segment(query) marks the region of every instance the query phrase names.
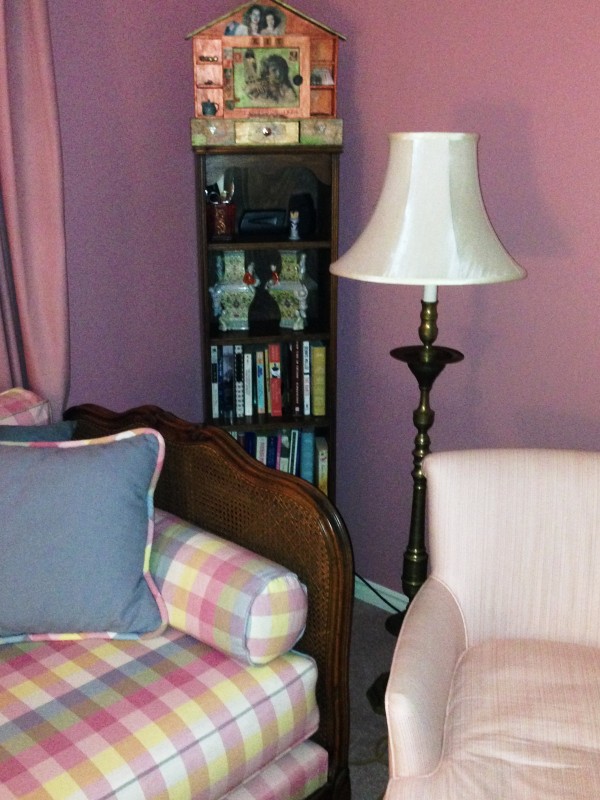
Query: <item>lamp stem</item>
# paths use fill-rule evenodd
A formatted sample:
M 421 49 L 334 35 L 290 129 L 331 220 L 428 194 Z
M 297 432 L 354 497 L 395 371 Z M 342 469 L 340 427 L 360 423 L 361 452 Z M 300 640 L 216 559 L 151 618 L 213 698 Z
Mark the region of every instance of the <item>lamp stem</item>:
M 431 440 L 428 432 L 434 422 L 435 414 L 430 405 L 430 392 L 435 381 L 446 365 L 461 361 L 464 357 L 459 351 L 434 345 L 438 333 L 437 320 L 437 300 L 432 302 L 423 299 L 422 304 L 419 332 L 421 345 L 398 348 L 391 351 L 392 357 L 405 362 L 417 380 L 420 392 L 419 404 L 413 413 L 413 422 L 417 432 L 414 440 L 412 477 L 413 481 L 413 492 L 408 544 L 404 556 L 402 579 L 402 587 L 410 602 L 426 579 L 428 556 L 425 543 L 425 523 L 426 479 L 422 470 L 423 459 L 430 451 Z

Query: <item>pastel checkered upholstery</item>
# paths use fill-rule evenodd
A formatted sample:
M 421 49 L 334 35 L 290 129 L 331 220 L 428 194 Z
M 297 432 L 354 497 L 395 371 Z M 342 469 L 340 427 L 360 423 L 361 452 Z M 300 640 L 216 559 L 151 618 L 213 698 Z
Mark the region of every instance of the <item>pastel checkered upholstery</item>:
M 43 425 L 51 422 L 51 411 L 49 402 L 30 391 L 20 388 L 12 388 L 0 393 L 0 425 Z
M 119 798 L 126 800 L 216 800 L 248 781 L 237 800 L 261 796 L 261 785 L 274 786 L 278 800 L 296 800 L 295 790 L 309 774 L 316 786 L 326 782 L 326 753 L 315 745 L 301 745 L 318 727 L 318 712 L 315 699 L 316 668 L 311 658 L 291 652 L 262 666 L 246 666 L 171 628 L 165 635 L 147 641 L 84 640 L 69 642 L 36 642 L 0 647 L 0 796 L 5 800 L 53 800 Z M 260 770 L 278 758 L 282 759 L 262 776 Z
M 307 610 L 306 589 L 295 574 L 283 567 L 244 548 L 192 525 L 166 512 L 157 509 L 155 513 L 155 534 L 151 560 L 151 571 L 167 608 L 170 625 L 246 663 L 263 664 L 290 650 L 304 632 Z

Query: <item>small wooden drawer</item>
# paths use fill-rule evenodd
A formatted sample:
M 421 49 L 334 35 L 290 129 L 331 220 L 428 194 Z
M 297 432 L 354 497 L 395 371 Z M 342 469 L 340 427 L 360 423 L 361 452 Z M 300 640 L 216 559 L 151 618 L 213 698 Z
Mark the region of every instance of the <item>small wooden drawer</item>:
M 213 117 L 205 117 L 191 119 L 191 136 L 192 146 L 200 147 L 210 145 L 231 145 L 235 144 L 235 124 L 233 120 L 226 120 Z
M 308 118 L 300 121 L 300 144 L 316 145 L 325 144 L 341 145 L 343 138 L 343 125 L 341 119 L 332 119 Z
M 295 120 L 263 119 L 261 120 L 237 120 L 235 124 L 236 128 L 236 144 L 243 145 L 280 145 L 299 144 L 299 122 Z

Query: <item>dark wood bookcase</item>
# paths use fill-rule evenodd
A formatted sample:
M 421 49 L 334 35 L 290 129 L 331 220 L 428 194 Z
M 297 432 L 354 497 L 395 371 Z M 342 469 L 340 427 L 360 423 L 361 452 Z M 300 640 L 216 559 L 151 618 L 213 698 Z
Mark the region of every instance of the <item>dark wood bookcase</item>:
M 219 120 L 200 120 L 206 129 L 198 144 L 193 141 L 196 175 L 198 250 L 201 302 L 202 349 L 205 420 L 228 430 L 252 454 L 257 441 L 264 447 L 266 436 L 270 465 L 291 472 L 295 469 L 285 465 L 288 437 L 300 441 L 297 473 L 302 476 L 302 457 L 308 465 L 308 448 L 315 446 L 310 434 L 327 450 L 327 480 L 325 490 L 335 500 L 337 281 L 328 270 L 338 251 L 338 199 L 340 143 L 307 145 L 299 141 L 277 143 L 278 126 L 254 120 L 242 123 L 257 128 L 260 144 L 219 144 Z M 281 416 L 269 409 L 267 396 L 263 413 L 256 362 L 268 355 L 270 345 L 279 345 L 282 400 Z M 324 413 L 315 414 L 315 403 L 305 405 L 305 383 L 319 379 L 310 368 L 307 380 L 297 356 L 313 352 L 320 345 L 325 345 Z M 296 309 L 294 320 L 285 322 L 278 290 L 290 284 L 285 280 L 291 266 L 298 265 L 298 281 L 304 287 L 301 313 Z M 313 482 L 319 486 L 319 461 L 316 449 L 312 452 Z M 267 394 L 271 377 L 265 364 L 265 390 Z M 213 144 L 202 141 L 212 133 L 218 140 Z M 236 317 L 238 303 L 245 306 Z M 325 126 L 338 121 L 322 120 Z

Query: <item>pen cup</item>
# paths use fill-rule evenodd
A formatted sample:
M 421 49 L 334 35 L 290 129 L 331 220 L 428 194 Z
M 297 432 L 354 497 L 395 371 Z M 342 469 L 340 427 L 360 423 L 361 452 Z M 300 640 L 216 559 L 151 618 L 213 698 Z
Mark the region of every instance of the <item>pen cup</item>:
M 209 203 L 207 206 L 207 223 L 209 236 L 212 240 L 227 241 L 233 240 L 235 234 L 236 216 L 236 207 L 234 203 Z

